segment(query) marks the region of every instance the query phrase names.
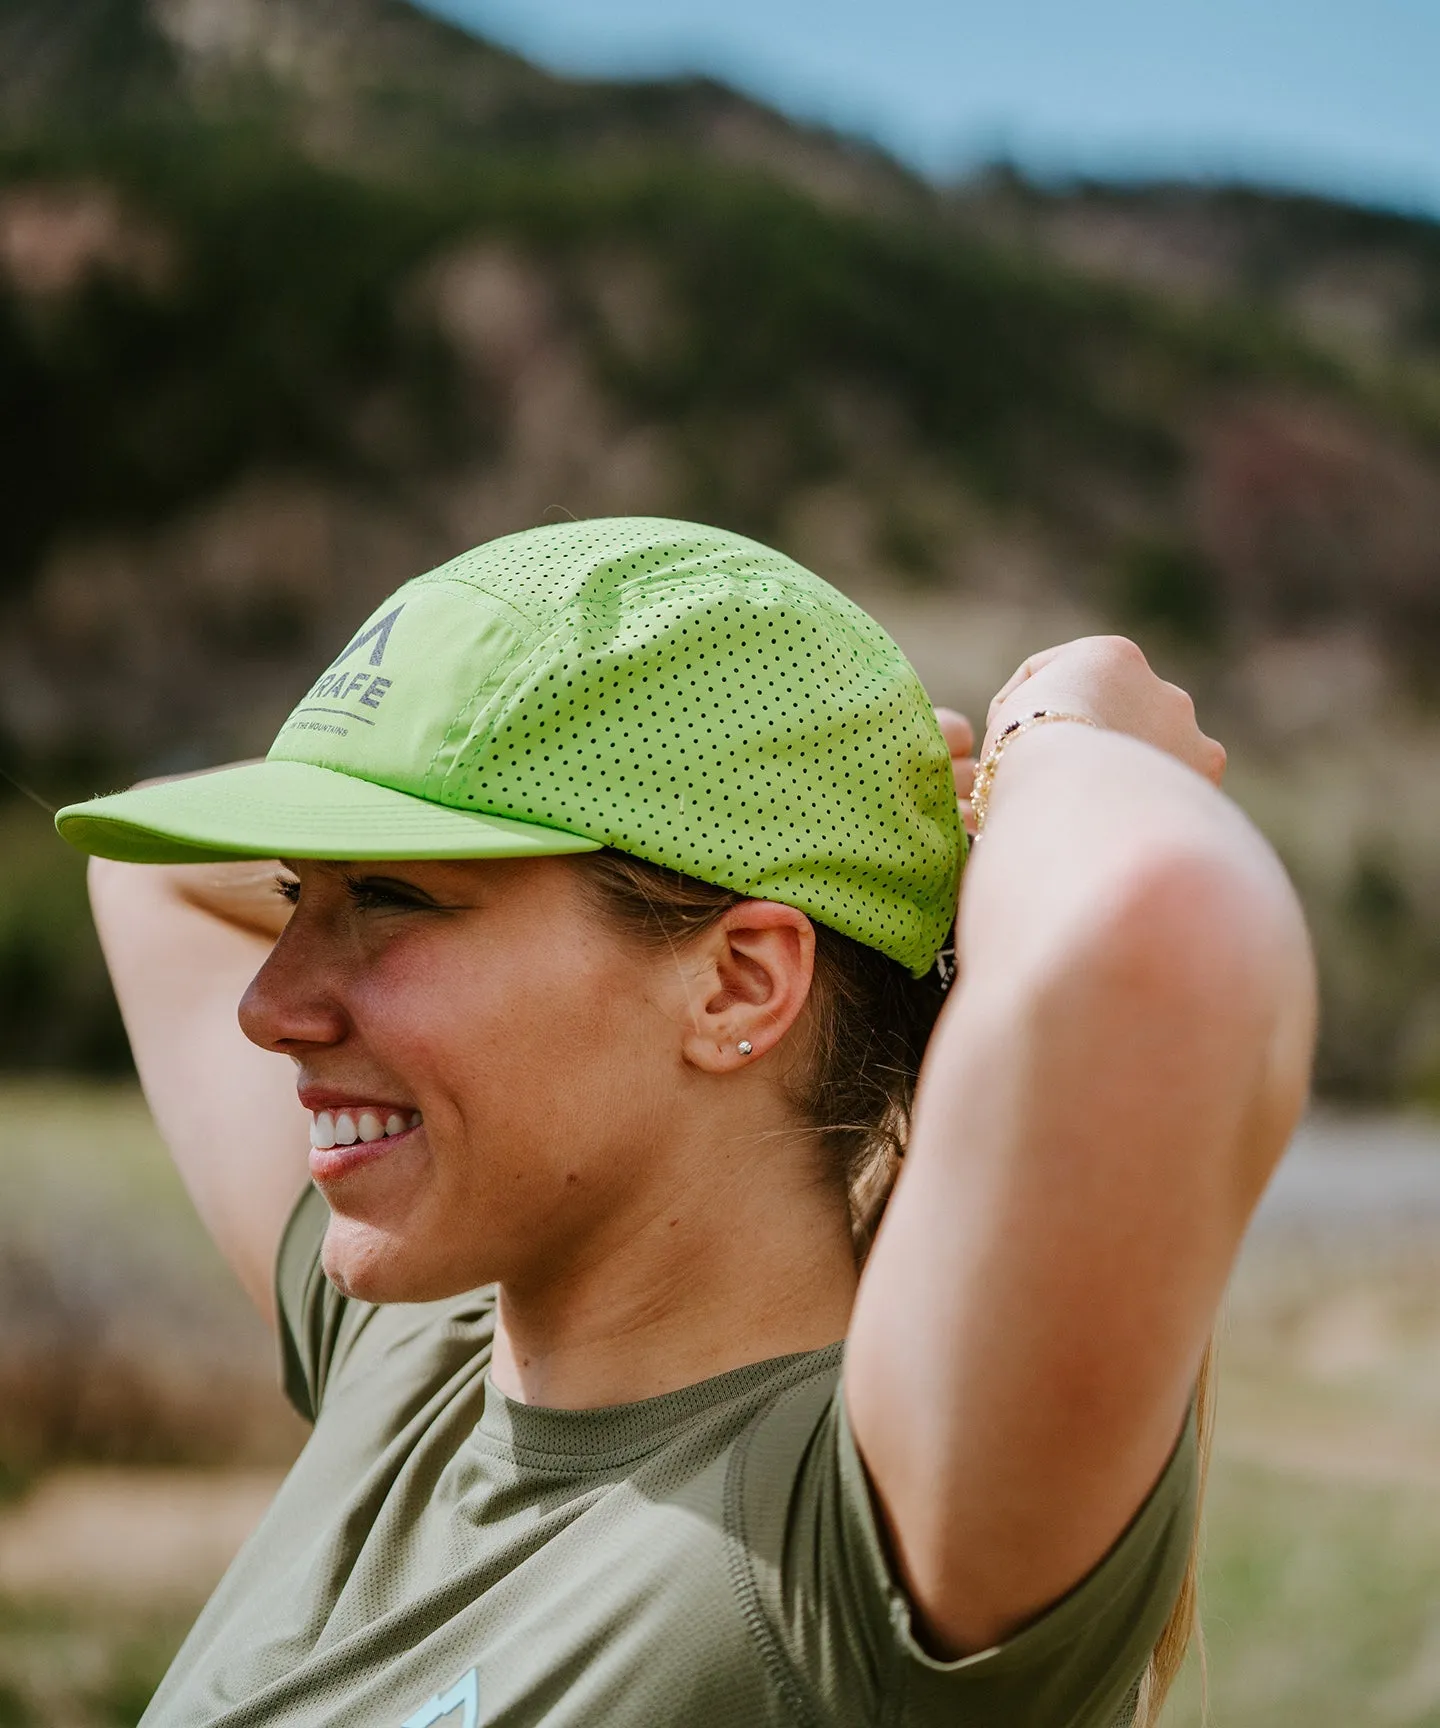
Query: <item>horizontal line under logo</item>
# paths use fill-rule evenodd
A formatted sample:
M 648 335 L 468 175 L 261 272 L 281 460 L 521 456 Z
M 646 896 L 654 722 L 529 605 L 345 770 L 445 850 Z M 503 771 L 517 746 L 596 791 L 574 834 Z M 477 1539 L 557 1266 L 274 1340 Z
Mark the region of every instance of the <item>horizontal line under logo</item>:
M 373 726 L 376 722 L 371 719 L 358 715 L 349 710 L 337 708 L 312 705 L 306 705 L 295 710 L 295 714 L 308 713 L 322 713 L 340 715 L 347 719 Z

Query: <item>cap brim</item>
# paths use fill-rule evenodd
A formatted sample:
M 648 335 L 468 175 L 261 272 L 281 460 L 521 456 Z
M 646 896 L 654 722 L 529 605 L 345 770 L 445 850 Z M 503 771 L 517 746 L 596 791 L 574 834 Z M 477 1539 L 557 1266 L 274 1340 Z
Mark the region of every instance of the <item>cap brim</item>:
M 116 860 L 151 863 L 181 863 L 279 857 L 372 860 L 554 856 L 597 851 L 601 843 L 563 830 L 445 806 L 326 768 L 292 761 L 264 761 L 166 781 L 66 806 L 55 817 L 60 836 L 84 852 Z

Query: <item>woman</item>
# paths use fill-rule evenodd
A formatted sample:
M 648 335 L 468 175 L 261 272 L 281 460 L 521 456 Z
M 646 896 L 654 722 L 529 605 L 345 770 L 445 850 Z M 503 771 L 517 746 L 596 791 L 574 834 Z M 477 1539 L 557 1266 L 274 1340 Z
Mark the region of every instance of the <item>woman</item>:
M 61 832 L 98 855 L 93 901 L 147 1093 L 202 1215 L 254 1298 L 278 1319 L 288 1391 L 315 1431 L 275 1504 L 206 1609 L 144 1720 L 168 1728 L 253 1724 L 980 1724 L 1099 1728 L 1155 1710 L 1183 1643 L 1196 1485 L 1195 1380 L 1240 1234 L 1303 1103 L 1314 996 L 1303 921 L 1274 855 L 1216 788 L 1224 755 L 1128 642 L 1083 640 L 1028 661 L 992 704 L 948 1001 L 934 966 L 951 922 L 963 845 L 947 748 L 915 675 L 872 620 L 791 561 L 739 537 L 675 522 L 618 520 L 548 527 L 487 545 L 392 595 L 303 698 L 265 762 L 139 789 L 61 812 Z M 958 780 L 969 791 L 968 728 L 949 719 Z M 870 1247 L 903 1143 L 906 1164 Z

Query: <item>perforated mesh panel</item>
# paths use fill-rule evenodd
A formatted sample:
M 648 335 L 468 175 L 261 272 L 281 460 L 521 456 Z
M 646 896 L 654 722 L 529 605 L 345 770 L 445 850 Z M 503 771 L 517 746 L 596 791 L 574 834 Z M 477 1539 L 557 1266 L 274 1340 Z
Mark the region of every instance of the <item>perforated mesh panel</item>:
M 462 711 L 435 752 L 444 780 L 429 793 L 447 803 L 561 828 L 746 894 L 781 900 L 920 971 L 930 965 L 953 916 L 961 836 L 948 755 L 924 690 L 895 644 L 870 616 L 798 564 L 739 535 L 658 519 L 614 519 L 551 526 L 488 543 L 410 585 L 461 585 L 524 620 L 528 648 L 473 708 Z

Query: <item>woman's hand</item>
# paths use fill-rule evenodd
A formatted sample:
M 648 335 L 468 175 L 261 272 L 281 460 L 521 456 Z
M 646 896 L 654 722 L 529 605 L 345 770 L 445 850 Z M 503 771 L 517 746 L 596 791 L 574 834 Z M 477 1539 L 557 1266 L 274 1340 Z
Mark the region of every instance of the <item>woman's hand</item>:
M 973 726 L 967 717 L 956 711 L 942 707 L 936 707 L 936 717 L 950 753 L 953 775 L 962 818 L 967 831 L 973 836 L 974 828 L 970 799 L 976 767 Z
M 1199 730 L 1192 699 L 1183 689 L 1156 676 L 1137 644 L 1119 636 L 1095 636 L 1051 647 L 1028 657 L 993 698 L 988 708 L 986 735 L 977 757 L 983 758 L 1006 726 L 1043 708 L 1081 713 L 1106 729 L 1127 734 L 1166 752 L 1219 786 L 1226 767 L 1226 753 L 1222 745 Z M 977 764 L 974 729 L 968 717 L 954 710 L 937 706 L 936 716 L 950 752 L 957 795 L 966 831 L 974 835 L 971 795 Z
M 1105 729 L 1126 734 L 1166 752 L 1218 786 L 1226 765 L 1225 748 L 1199 730 L 1192 700 L 1183 689 L 1156 676 L 1138 645 L 1120 636 L 1094 636 L 1052 647 L 1027 658 L 992 700 L 988 711 L 986 735 L 979 755 L 983 758 L 1006 726 L 1043 708 L 1083 714 Z

